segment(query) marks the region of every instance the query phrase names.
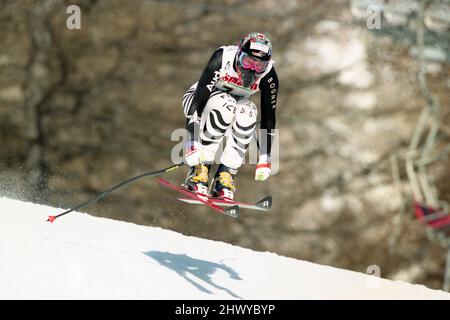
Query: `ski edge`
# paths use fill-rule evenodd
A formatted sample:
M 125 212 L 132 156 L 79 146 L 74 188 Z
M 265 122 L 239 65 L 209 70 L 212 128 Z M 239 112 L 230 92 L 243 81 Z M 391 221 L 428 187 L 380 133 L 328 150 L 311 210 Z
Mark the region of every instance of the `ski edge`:
M 250 204 L 232 201 L 228 201 L 220 199 L 209 199 L 209 201 L 219 206 L 229 207 L 236 206 L 246 209 L 252 209 L 262 211 L 268 211 L 272 206 L 272 198 L 271 196 L 267 196 L 262 199 L 258 201 L 254 204 Z M 178 198 L 178 200 L 191 204 L 202 204 L 202 202 L 198 200 L 189 199 L 183 198 Z

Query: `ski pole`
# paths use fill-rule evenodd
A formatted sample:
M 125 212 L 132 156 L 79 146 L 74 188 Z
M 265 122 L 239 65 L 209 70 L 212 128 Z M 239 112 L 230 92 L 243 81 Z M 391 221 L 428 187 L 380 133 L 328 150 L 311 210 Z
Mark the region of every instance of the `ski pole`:
M 160 175 L 177 169 L 186 164 L 181 163 L 174 165 L 157 171 L 149 172 L 142 174 L 122 182 L 109 189 L 105 190 L 95 197 L 64 212 L 57 215 L 48 217 L 47 221 L 52 222 L 56 219 L 67 214 L 76 210 L 94 203 L 108 195 L 114 191 L 122 187 L 132 183 L 142 178 L 147 177 Z

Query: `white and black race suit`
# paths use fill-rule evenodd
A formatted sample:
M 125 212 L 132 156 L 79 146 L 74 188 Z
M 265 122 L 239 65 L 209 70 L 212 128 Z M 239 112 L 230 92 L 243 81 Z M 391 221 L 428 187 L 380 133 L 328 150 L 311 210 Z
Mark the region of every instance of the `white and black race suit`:
M 187 120 L 187 128 L 193 137 L 194 133 L 195 118 L 200 120 L 199 134 L 198 139 L 201 143 L 206 162 L 213 162 L 220 143 L 225 135 L 230 135 L 219 162 L 233 169 L 237 169 L 242 165 L 248 146 L 251 141 L 256 126 L 258 109 L 249 97 L 259 91 L 261 92 L 261 102 L 260 106 L 261 118 L 261 123 L 260 127 L 264 132 L 260 142 L 260 155 L 270 155 L 276 119 L 275 114 L 279 84 L 273 61 L 269 61 L 266 69 L 249 88 L 243 87 L 236 70 L 235 61 L 238 50 L 238 46 L 224 46 L 217 49 L 210 58 L 198 82 L 191 86 L 183 96 L 182 107 Z

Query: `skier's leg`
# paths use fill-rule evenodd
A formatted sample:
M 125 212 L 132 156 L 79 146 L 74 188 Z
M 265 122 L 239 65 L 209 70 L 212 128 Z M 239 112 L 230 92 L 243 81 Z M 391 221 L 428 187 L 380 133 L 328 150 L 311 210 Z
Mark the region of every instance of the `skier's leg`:
M 237 107 L 233 123 L 231 129 L 231 133 L 227 140 L 225 148 L 220 160 L 221 163 L 216 173 L 213 194 L 220 197 L 233 198 L 235 189 L 234 184 L 234 176 L 243 162 L 250 142 L 251 142 L 256 125 L 257 113 L 257 109 L 255 104 L 249 100 L 245 99 L 237 101 Z
M 241 166 L 244 160 L 245 154 L 252 139 L 256 125 L 257 115 L 257 109 L 255 104 L 251 101 L 246 99 L 243 99 L 237 102 L 237 108 L 234 121 L 232 125 L 231 134 L 228 140 L 223 153 L 221 157 L 220 162 L 225 165 L 236 170 Z
M 182 100 L 182 104 L 183 112 L 186 117 L 188 116 L 188 112 L 191 106 L 194 95 L 197 85 L 197 83 L 195 84 L 189 88 L 183 96 Z
M 189 168 L 185 181 L 185 186 L 197 193 L 203 194 L 207 194 L 208 190 L 208 182 L 210 165 L 207 165 L 200 164 Z M 197 82 L 189 88 L 183 96 L 182 101 L 183 114 L 187 117 L 191 106 L 197 85 Z
M 215 155 L 226 131 L 231 127 L 236 109 L 236 100 L 226 93 L 220 92 L 213 92 L 210 97 L 201 115 L 199 136 L 200 148 L 204 158 L 204 163 L 191 168 L 186 179 L 186 185 L 197 192 L 206 193 L 204 188 L 207 188 L 208 182 L 210 165 L 214 162 Z M 186 108 L 189 108 L 189 102 L 191 98 L 188 91 L 184 97 L 184 101 L 186 101 Z
M 201 116 L 200 131 L 200 143 L 201 141 L 203 155 L 206 163 L 213 163 L 220 144 L 226 132 L 232 125 L 237 107 L 237 103 L 235 99 L 227 93 L 219 92 L 212 94 L 207 103 Z

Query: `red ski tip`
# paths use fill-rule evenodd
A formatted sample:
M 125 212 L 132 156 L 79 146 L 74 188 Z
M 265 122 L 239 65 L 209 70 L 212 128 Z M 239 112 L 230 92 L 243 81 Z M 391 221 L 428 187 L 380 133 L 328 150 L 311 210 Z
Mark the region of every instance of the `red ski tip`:
M 53 221 L 57 218 L 54 216 L 49 216 L 47 221 L 51 222 L 55 222 Z

